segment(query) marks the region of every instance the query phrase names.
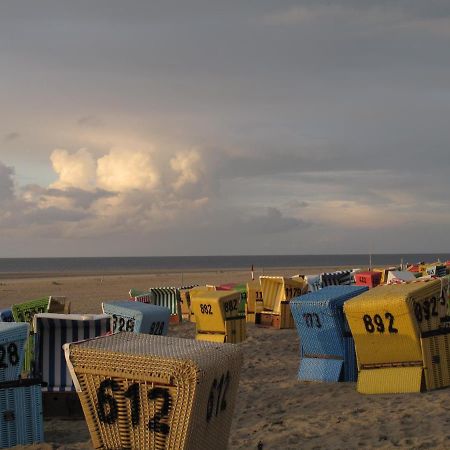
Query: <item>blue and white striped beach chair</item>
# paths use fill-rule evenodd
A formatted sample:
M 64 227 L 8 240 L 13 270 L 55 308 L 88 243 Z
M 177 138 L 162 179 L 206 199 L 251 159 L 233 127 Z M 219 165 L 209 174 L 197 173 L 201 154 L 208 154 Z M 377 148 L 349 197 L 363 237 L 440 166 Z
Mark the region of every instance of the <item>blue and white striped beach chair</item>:
M 112 327 L 111 320 L 111 316 L 104 314 L 96 315 L 60 314 L 46 313 L 34 315 L 35 341 L 35 377 L 42 377 L 43 381 L 49 384 L 43 388 L 43 392 L 66 392 L 75 391 L 69 371 L 66 366 L 66 362 L 62 346 L 66 343 L 74 342 L 104 335 L 110 332 Z

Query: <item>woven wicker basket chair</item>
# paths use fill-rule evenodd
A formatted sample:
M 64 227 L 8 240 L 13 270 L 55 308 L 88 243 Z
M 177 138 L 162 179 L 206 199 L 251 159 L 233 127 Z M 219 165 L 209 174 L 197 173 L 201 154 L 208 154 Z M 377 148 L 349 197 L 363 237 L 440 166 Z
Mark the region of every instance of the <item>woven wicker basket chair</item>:
M 238 386 L 242 357 L 241 351 L 236 346 L 151 335 L 124 332 L 110 336 L 65 345 L 66 359 L 79 394 L 94 447 L 109 449 L 174 449 L 219 450 L 226 449 Z
M 437 280 L 417 281 L 401 284 L 378 286 L 345 303 L 344 310 L 354 338 L 359 371 L 357 388 L 360 393 L 387 393 L 418 392 L 425 389 L 433 389 L 450 385 L 450 358 L 449 345 L 450 329 L 445 326 L 448 298 L 448 276 Z

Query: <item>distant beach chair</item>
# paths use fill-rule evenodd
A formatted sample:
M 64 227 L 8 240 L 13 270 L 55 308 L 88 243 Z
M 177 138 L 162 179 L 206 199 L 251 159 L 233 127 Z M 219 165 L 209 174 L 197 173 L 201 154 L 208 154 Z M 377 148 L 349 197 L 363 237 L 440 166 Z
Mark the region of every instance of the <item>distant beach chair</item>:
M 70 314 L 71 304 L 71 302 L 66 300 L 66 297 L 62 296 L 50 296 L 49 298 L 48 309 L 48 313 L 69 314 Z
M 303 295 L 291 300 L 290 305 L 300 339 L 301 345 L 301 354 L 298 378 L 304 381 L 319 381 L 326 382 L 349 381 L 357 381 L 357 369 L 354 342 L 343 311 L 343 306 L 346 301 L 365 292 L 368 288 L 364 286 L 329 286 L 314 292 Z
M 242 351 L 236 346 L 126 332 L 87 341 L 64 345 L 66 359 L 79 395 L 94 448 L 124 448 L 156 450 L 166 449 L 227 450 L 242 363 Z
M 383 285 L 378 286 L 345 303 L 344 310 L 355 341 L 358 366 L 358 377 L 357 390 L 365 394 L 419 392 L 425 389 L 433 389 L 450 386 L 450 353 L 448 344 L 450 340 L 450 324 L 446 321 L 448 298 L 449 277 L 425 281 L 414 281 L 401 284 Z
M 289 278 L 281 276 L 260 276 L 260 281 L 262 293 L 264 310 L 260 313 L 256 313 L 255 324 L 262 326 L 266 326 L 273 327 L 278 329 L 295 328 L 294 322 L 289 305 L 291 299 L 307 292 L 308 286 L 307 282 L 301 278 Z
M 246 318 L 247 322 L 255 323 L 256 314 L 263 312 L 263 305 L 262 290 L 261 285 L 259 279 L 255 280 L 247 282 L 247 293 L 246 314 Z
M 44 297 L 39 299 L 29 301 L 14 305 L 11 307 L 15 322 L 25 322 L 29 324 L 29 337 L 26 344 L 25 351 L 25 358 L 23 368 L 25 372 L 33 372 L 34 368 L 34 337 L 33 318 L 35 314 L 48 312 L 49 297 Z
M 113 333 L 127 331 L 138 333 L 143 333 L 159 335 L 167 335 L 170 317 L 170 309 L 166 307 L 162 307 L 155 305 L 138 302 L 122 301 L 111 301 L 102 303 L 103 312 L 112 316 L 113 322 Z
M 325 272 L 320 275 L 320 280 L 322 288 L 323 287 L 337 285 L 349 285 L 353 284 L 353 274 L 351 270 L 342 270 L 344 271 Z
M 246 322 L 245 318 L 239 311 L 241 296 L 238 291 L 197 291 L 192 294 L 191 301 L 191 307 L 196 319 L 196 339 L 218 342 L 234 343 L 238 343 L 246 339 Z

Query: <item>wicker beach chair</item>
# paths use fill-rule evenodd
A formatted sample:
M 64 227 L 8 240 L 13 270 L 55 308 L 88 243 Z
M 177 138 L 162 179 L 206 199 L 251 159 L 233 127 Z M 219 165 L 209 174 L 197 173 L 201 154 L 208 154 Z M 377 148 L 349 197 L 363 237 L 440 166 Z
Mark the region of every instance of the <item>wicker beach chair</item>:
M 29 325 L 25 323 L 4 322 L 0 322 L 0 382 L 17 380 L 20 376 L 25 356 L 25 346 L 29 332 Z
M 9 448 L 19 445 L 25 445 L 43 442 L 44 438 L 43 423 L 41 386 L 39 380 L 28 379 L 0 382 L 0 448 Z
M 242 362 L 242 352 L 235 346 L 150 335 L 124 332 L 110 336 L 65 345 L 66 359 L 79 394 L 94 448 L 109 449 L 121 448 L 155 450 L 169 449 L 224 450 L 227 446 Z
M 119 301 L 108 302 L 102 303 L 103 312 L 112 316 L 113 322 L 113 332 L 128 331 L 138 333 L 144 333 L 160 335 L 166 335 L 168 331 L 171 312 L 169 308 L 139 302 Z
M 301 345 L 301 357 L 298 378 L 304 381 L 324 381 L 328 382 L 347 381 L 356 381 L 357 372 L 355 352 L 353 340 L 343 312 L 343 306 L 346 301 L 366 291 L 368 287 L 348 286 L 329 286 L 314 292 L 306 294 L 291 300 L 290 305 L 300 339 Z
M 345 271 L 325 272 L 320 275 L 320 282 L 322 287 L 337 285 L 349 285 L 353 284 L 353 272 L 350 270 L 343 270 Z
M 246 339 L 246 320 L 239 310 L 241 295 L 238 291 L 196 291 L 191 298 L 191 308 L 195 315 L 197 332 L 196 339 L 219 342 L 238 343 Z
M 359 372 L 357 388 L 360 393 L 389 393 L 418 392 L 425 389 L 433 389 L 450 385 L 450 368 L 449 339 L 450 329 L 445 326 L 448 298 L 448 276 L 440 279 L 425 281 L 416 281 L 408 283 L 378 286 L 345 303 L 344 310 L 354 338 Z

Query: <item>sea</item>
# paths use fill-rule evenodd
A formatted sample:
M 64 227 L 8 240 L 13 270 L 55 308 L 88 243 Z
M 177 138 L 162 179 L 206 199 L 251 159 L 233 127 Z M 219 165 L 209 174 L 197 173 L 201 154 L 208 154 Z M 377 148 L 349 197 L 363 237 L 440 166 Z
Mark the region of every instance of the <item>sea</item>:
M 313 267 L 342 266 L 359 267 L 395 265 L 402 263 L 414 263 L 422 261 L 429 262 L 450 260 L 450 253 L 445 254 L 371 254 L 317 255 L 243 255 L 209 256 L 133 257 L 79 257 L 27 258 L 0 258 L 0 274 L 51 273 L 144 273 L 148 271 L 184 271 L 205 269 L 216 270 L 235 268 L 249 269 L 253 266 L 255 271 L 266 268 L 287 267 Z

